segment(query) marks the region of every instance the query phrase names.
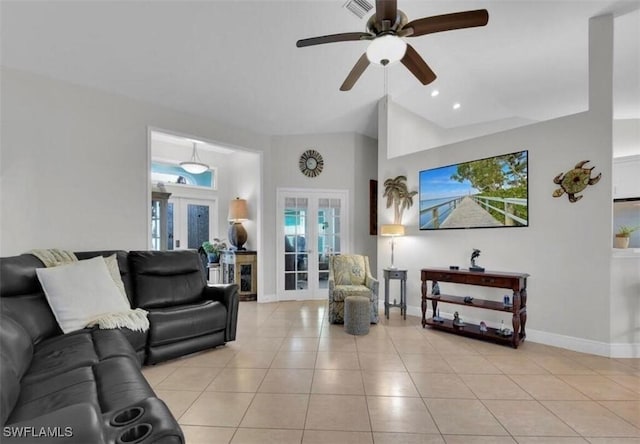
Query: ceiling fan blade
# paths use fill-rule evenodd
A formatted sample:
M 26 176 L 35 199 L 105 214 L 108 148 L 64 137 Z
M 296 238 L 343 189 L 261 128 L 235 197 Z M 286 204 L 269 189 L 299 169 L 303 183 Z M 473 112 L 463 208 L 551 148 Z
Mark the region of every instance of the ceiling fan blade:
M 405 54 L 401 61 L 414 75 L 423 85 L 427 85 L 435 80 L 437 76 L 436 75 L 422 58 L 411 45 L 407 45 Z
M 299 40 L 295 43 L 297 47 L 303 47 L 321 44 L 339 42 L 348 41 L 369 40 L 375 37 L 369 33 L 359 32 L 353 32 L 351 33 L 344 33 L 328 35 L 304 39 Z
M 341 91 L 349 91 L 360 77 L 363 73 L 370 63 L 365 52 L 359 59 L 343 83 L 340 88 Z
M 474 27 L 485 26 L 488 22 L 488 11 L 484 9 L 441 15 L 423 18 L 411 21 L 402 28 L 404 29 L 413 28 L 413 33 L 409 36 L 412 37 L 451 30 Z
M 392 24 L 396 21 L 397 11 L 397 0 L 376 0 L 376 20 L 380 23 L 384 20 L 389 20 Z

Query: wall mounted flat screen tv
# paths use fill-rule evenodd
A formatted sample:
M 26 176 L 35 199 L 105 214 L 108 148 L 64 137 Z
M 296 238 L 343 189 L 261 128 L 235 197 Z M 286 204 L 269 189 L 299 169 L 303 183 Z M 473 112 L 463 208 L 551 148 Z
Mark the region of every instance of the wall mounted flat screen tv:
M 419 172 L 419 222 L 421 230 L 509 227 L 525 227 L 529 225 L 528 208 L 528 150 L 463 163 L 425 170 Z

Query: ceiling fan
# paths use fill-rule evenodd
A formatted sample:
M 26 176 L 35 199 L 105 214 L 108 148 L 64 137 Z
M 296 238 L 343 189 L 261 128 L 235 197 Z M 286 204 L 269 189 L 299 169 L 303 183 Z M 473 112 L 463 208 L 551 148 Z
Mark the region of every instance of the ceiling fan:
M 450 30 L 484 26 L 488 23 L 488 13 L 486 9 L 459 12 L 417 19 L 409 22 L 405 13 L 397 9 L 397 0 L 376 0 L 375 14 L 371 16 L 367 23 L 367 32 L 355 32 L 334 34 L 298 40 L 295 46 L 303 47 L 321 44 L 347 41 L 372 40 L 366 52 L 360 57 L 340 88 L 341 91 L 349 91 L 371 62 L 385 66 L 399 60 L 424 86 L 436 80 L 436 75 L 413 47 L 404 41 L 402 37 L 413 37 Z

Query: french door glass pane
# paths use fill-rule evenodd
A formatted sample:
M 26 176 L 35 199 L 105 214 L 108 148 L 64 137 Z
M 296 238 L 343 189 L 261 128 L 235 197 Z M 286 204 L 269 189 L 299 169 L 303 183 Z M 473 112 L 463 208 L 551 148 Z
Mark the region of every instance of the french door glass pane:
M 284 261 L 285 265 L 285 290 L 291 290 L 308 289 L 308 284 L 307 267 L 308 263 L 307 248 L 308 198 L 290 198 L 285 199 L 284 219 L 285 223 L 284 231 L 285 235 Z
M 174 250 L 174 204 L 171 202 L 169 202 L 167 207 L 168 221 L 168 250 Z
M 193 249 L 198 249 L 205 241 L 209 240 L 209 205 L 200 205 L 188 204 L 187 213 L 187 220 L 188 228 L 187 232 L 188 242 L 188 248 Z
M 340 244 L 340 227 L 341 223 L 340 214 L 340 199 L 328 199 L 322 198 L 318 200 L 318 287 L 322 289 L 328 288 L 328 264 L 330 255 L 341 253 Z
M 156 200 L 152 200 L 151 230 L 152 236 L 152 250 L 161 250 L 161 230 L 160 205 L 160 201 Z

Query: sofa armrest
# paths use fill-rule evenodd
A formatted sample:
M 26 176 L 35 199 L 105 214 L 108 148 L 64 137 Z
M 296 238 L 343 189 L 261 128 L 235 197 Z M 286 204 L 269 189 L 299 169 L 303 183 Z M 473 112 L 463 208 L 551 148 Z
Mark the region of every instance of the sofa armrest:
M 102 418 L 98 413 L 93 405 L 88 403 L 80 403 L 56 410 L 41 416 L 23 421 L 5 425 L 2 431 L 2 443 L 7 444 L 43 443 L 78 444 L 94 443 L 99 444 L 105 444 L 103 429 Z
M 207 285 L 203 291 L 203 298 L 221 302 L 227 309 L 227 320 L 225 332 L 225 342 L 227 342 L 235 340 L 237 327 L 237 322 L 239 301 L 237 284 L 217 284 L 213 285 Z
M 328 291 L 329 301 L 332 302 L 333 302 L 334 296 L 335 287 L 336 287 L 334 278 L 330 276 L 328 280 Z
M 379 283 L 379 281 L 375 278 L 370 275 L 367 275 L 365 279 L 365 283 L 366 287 L 370 289 L 374 295 L 378 295 Z

